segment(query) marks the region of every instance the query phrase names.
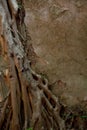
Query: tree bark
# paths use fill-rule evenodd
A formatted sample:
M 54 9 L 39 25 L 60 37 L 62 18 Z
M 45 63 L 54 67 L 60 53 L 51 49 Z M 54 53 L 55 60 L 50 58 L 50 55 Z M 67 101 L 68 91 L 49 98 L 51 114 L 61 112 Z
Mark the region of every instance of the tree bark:
M 23 0 L 0 0 L 0 14 L 2 17 L 2 30 L 1 34 L 3 54 L 5 56 L 6 54 L 6 57 L 9 62 L 9 71 L 7 75 L 8 80 L 10 89 L 10 93 L 8 98 L 6 100 L 2 108 L 2 112 L 0 120 L 0 129 L 7 130 L 25 130 L 30 127 L 34 130 L 52 130 L 50 129 L 57 130 L 65 130 L 65 126 L 64 122 L 61 118 L 59 112 L 60 114 L 60 105 L 58 100 L 51 92 L 48 88 L 48 83 L 47 79 L 43 78 L 39 75 L 34 72 L 31 68 L 30 62 L 27 56 L 26 47 L 25 47 L 27 43 L 27 38 L 26 27 L 24 21 L 25 13 Z

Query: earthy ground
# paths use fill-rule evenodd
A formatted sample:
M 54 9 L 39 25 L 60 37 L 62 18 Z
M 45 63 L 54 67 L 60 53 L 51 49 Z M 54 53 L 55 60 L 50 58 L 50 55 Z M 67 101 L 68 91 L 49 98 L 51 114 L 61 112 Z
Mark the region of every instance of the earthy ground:
M 43 74 L 48 77 L 50 84 L 54 83 L 55 81 L 54 87 L 50 86 L 54 94 L 61 97 L 62 101 L 66 104 L 72 105 L 78 103 L 79 100 L 87 100 L 87 35 L 87 1 L 85 0 L 27 0 L 25 1 L 26 11 L 26 17 L 25 21 L 32 39 L 33 46 L 37 55 L 39 57 L 37 61 L 34 69 L 38 72 Z

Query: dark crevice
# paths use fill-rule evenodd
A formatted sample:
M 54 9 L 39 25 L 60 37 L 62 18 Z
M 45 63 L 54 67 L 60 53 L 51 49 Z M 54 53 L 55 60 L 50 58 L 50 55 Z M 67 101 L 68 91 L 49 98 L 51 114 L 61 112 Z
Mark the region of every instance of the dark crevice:
M 44 79 L 42 79 L 42 82 L 45 86 L 46 83 Z
M 18 72 L 16 65 L 15 67 L 16 73 L 19 85 L 20 93 L 21 91 L 21 83 L 20 78 Z
M 38 81 L 38 77 L 36 75 L 32 74 L 34 80 Z
M 44 92 L 44 96 L 45 95 L 48 100 L 49 98 L 49 101 L 53 108 L 57 107 L 56 106 L 56 105 L 53 99 L 49 97 L 50 96 L 46 94 L 48 93 Z
M 7 0 L 7 4 L 10 16 L 12 19 L 12 13 L 11 8 L 9 4 L 8 0 Z
M 20 115 L 19 116 L 20 116 L 20 124 L 21 124 L 21 128 L 23 128 L 24 125 L 24 119 L 25 119 L 25 116 L 24 116 L 24 104 L 23 101 L 21 100 L 21 104 L 20 104 L 21 106 L 20 106 Z M 21 109 L 22 108 L 22 109 Z M 21 115 L 21 116 L 20 116 Z

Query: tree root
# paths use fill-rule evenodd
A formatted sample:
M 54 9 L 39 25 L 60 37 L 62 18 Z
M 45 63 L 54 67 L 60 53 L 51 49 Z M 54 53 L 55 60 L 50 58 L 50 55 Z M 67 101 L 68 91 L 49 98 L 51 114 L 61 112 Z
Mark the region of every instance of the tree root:
M 3 30 L 2 28 L 4 41 L 5 46 L 7 46 L 7 59 L 9 62 L 9 71 L 7 76 L 9 84 L 10 92 L 10 94 L 6 100 L 2 108 L 2 111 L 0 117 L 0 129 L 3 130 L 25 130 L 30 127 L 34 130 L 69 130 L 67 129 L 66 128 L 66 123 L 60 115 L 61 107 L 57 97 L 55 97 L 49 89 L 48 87 L 48 83 L 47 79 L 41 77 L 41 75 L 36 74 L 31 68 L 30 62 L 26 54 L 26 48 L 23 46 L 28 43 L 26 39 L 26 44 L 23 36 L 26 36 L 26 32 L 24 28 L 24 19 L 25 13 L 24 9 L 23 2 L 22 0 L 13 0 L 6 1 L 1 0 L 0 3 L 1 8 L 2 12 L 0 11 L 3 21 L 2 19 Z M 15 1 L 15 5 L 18 5 L 18 9 L 15 10 L 15 8 L 13 4 Z M 74 122 L 74 121 L 75 120 L 71 121 Z

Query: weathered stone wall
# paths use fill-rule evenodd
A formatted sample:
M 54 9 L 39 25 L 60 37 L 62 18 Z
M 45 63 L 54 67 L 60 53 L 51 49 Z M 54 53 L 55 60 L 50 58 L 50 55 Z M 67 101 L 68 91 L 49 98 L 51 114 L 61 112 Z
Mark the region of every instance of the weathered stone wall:
M 57 86 L 62 86 L 57 83 L 56 83 L 54 88 L 52 88 L 53 92 L 57 95 L 60 94 L 67 93 L 73 96 L 75 96 L 81 99 L 85 97 L 87 94 L 87 35 L 87 1 L 85 0 L 34 0 L 27 0 L 25 1 L 26 11 L 26 17 L 25 21 L 28 27 L 29 32 L 32 39 L 32 41 L 35 51 L 39 57 L 36 64 L 35 69 L 41 73 L 47 74 L 48 77 L 51 83 L 60 80 L 65 83 L 66 83 L 66 87 L 59 87 Z

